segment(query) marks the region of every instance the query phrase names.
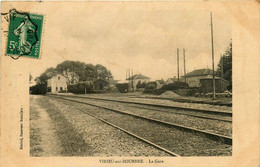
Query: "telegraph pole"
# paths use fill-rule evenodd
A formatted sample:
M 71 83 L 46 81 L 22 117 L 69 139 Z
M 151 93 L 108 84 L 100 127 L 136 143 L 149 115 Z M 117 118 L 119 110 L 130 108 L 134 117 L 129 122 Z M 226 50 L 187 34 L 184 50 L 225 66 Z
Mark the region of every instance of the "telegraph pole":
M 183 53 L 184 61 L 184 72 L 185 84 L 186 82 L 186 71 L 185 58 L 185 49 L 183 49 Z
M 213 76 L 213 99 L 215 99 L 215 75 L 214 72 L 215 74 L 214 69 L 214 51 L 213 36 L 213 29 L 212 16 L 212 12 L 210 13 L 211 25 L 211 37 L 212 51 L 212 62 Z
M 129 83 L 130 87 L 129 85 L 129 92 L 131 90 L 132 86 L 131 73 L 131 69 L 129 69 Z
M 221 76 L 223 79 L 224 73 L 224 56 L 222 55 L 220 55 L 221 59 Z
M 133 81 L 134 83 L 133 78 L 133 68 L 132 70 L 132 90 L 134 93 L 134 86 L 133 83 L 134 85 Z
M 177 47 L 177 65 L 178 79 L 178 83 L 179 81 L 179 49 Z

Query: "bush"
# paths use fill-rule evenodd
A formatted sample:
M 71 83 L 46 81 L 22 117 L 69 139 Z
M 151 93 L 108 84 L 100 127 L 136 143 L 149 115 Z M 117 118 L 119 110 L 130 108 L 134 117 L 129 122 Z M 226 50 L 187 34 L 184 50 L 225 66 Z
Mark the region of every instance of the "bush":
M 143 93 L 158 94 L 157 86 L 156 82 L 149 82 L 148 84 L 147 82 L 145 89 Z
M 145 90 L 153 90 L 157 89 L 157 85 L 156 82 L 149 82 L 148 84 L 147 82 L 147 86 L 146 84 Z
M 145 88 L 147 84 L 144 82 L 141 84 L 141 88 Z
M 79 83 L 71 85 L 68 85 L 68 91 L 72 93 L 79 94 L 84 94 L 86 89 L 86 93 L 93 93 L 93 83 L 91 82 L 85 82 L 83 83 Z
M 104 88 L 104 92 L 106 93 L 107 92 L 118 92 L 118 91 L 115 85 L 109 85 L 108 87 Z
M 170 91 L 181 89 L 184 89 L 189 88 L 188 84 L 184 82 L 175 82 L 167 85 L 163 85 L 161 89 L 165 91 L 171 90 Z
M 146 87 L 146 83 L 145 82 L 141 83 L 141 81 L 138 81 L 137 85 L 136 86 L 137 89 L 144 88 Z
M 157 88 L 156 83 L 157 82 L 149 82 L 146 86 L 144 93 L 149 93 L 159 95 L 167 91 L 172 91 L 176 93 L 178 89 L 184 89 L 189 88 L 188 84 L 184 82 L 175 82 L 167 85 L 163 85 L 162 88 L 158 89 L 155 88 Z

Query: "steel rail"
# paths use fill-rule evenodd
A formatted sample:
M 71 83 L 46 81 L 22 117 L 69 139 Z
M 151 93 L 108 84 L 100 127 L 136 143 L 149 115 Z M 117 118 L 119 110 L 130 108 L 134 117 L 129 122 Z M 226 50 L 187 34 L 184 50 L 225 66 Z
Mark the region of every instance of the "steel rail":
M 124 132 L 129 135 L 134 137 L 150 145 L 171 155 L 177 157 L 181 156 L 169 150 L 154 143 L 139 136 L 131 132 L 116 125 L 97 116 L 83 110 L 79 109 L 75 107 L 76 109 L 97 119 L 111 126 Z
M 223 119 L 210 117 L 205 116 L 201 116 L 192 114 L 184 113 L 172 111 L 166 111 L 161 109 L 153 108 L 149 108 L 149 106 L 147 107 L 134 106 L 132 107 L 138 108 L 152 110 L 163 112 L 170 113 L 172 113 L 180 115 L 192 116 L 193 117 L 207 119 L 211 120 L 215 120 L 224 122 L 228 122 L 232 123 L 232 120 Z M 89 100 L 93 100 L 95 99 L 91 99 Z M 114 100 L 113 102 L 115 102 Z M 118 101 L 117 103 L 119 103 Z M 135 105 L 137 105 L 136 103 Z M 151 105 L 150 107 L 152 107 Z
M 180 115 L 185 115 L 194 117 L 199 118 L 207 119 L 211 120 L 215 120 L 219 121 L 228 122 L 232 123 L 232 120 L 221 119 L 217 118 L 208 117 L 204 116 L 200 116 L 191 114 L 183 113 L 171 111 L 169 111 L 161 110 L 159 111 L 162 112 L 172 113 Z M 134 107 L 144 109 L 155 110 L 159 110 L 154 108 L 141 107 L 136 106 Z
M 110 108 L 102 106 L 89 103 L 65 98 L 58 96 L 53 96 L 53 97 L 62 99 L 78 103 L 92 106 L 105 109 L 108 110 L 119 113 L 132 116 L 139 118 L 141 118 L 145 120 L 153 122 L 167 126 L 172 127 L 179 128 L 177 129 L 183 130 L 189 132 L 201 134 L 209 138 L 214 140 L 223 142 L 229 145 L 232 145 L 232 138 L 223 135 L 212 133 L 202 130 L 185 126 L 172 123 L 164 121 L 163 121 L 156 119 L 150 118 L 143 116 L 142 116 L 135 114 L 130 113 L 123 111 Z
M 232 112 L 215 111 L 213 110 L 196 109 L 194 108 L 182 107 L 166 105 L 156 104 L 149 103 L 137 102 L 131 101 L 119 100 L 113 99 L 101 98 L 91 97 L 81 96 L 65 95 L 54 95 L 54 94 L 51 96 L 60 96 L 69 97 L 80 98 L 91 99 L 107 101 L 111 101 L 125 103 L 136 104 L 141 105 L 145 105 L 149 106 L 165 108 L 172 109 L 178 109 L 191 111 L 198 112 L 206 113 L 211 114 L 219 115 L 232 116 Z

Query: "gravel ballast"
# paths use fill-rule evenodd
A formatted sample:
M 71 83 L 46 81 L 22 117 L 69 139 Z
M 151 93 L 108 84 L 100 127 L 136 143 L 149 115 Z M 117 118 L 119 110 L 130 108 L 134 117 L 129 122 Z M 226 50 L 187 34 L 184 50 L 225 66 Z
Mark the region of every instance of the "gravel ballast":
M 56 100 L 50 99 L 47 97 L 43 97 L 47 104 L 55 106 L 56 110 L 62 114 L 68 122 L 70 122 L 73 127 L 78 133 L 82 134 L 84 140 L 91 150 L 88 150 L 88 156 L 169 156 L 167 153 L 136 139 L 135 137 L 130 136 L 125 133 L 110 126 L 74 108 L 75 104 L 66 103 Z M 98 110 L 95 108 L 88 108 L 87 110 L 90 112 L 95 112 Z
M 181 115 L 169 112 L 161 112 L 160 110 L 156 110 L 142 109 L 141 107 L 137 108 L 135 106 L 137 105 L 125 104 L 127 103 L 112 102 L 86 99 L 80 98 L 76 98 L 78 99 L 73 99 L 75 100 L 83 102 L 89 102 L 96 105 L 99 105 L 115 109 L 121 110 L 139 115 L 145 116 L 151 118 L 157 119 L 168 122 L 186 126 L 202 130 L 204 130 L 211 133 L 215 133 L 231 137 L 232 135 L 232 123 L 215 120 L 211 120 L 207 119 L 199 118 L 194 117 L 185 115 Z M 67 99 L 71 99 L 73 98 L 69 98 Z
M 214 141 L 207 138 L 203 136 L 167 127 L 137 118 L 121 114 L 119 114 L 96 107 L 78 104 L 74 102 L 65 101 L 60 99 L 55 99 L 56 103 L 58 101 L 65 104 L 79 108 L 87 112 L 90 112 L 114 123 L 119 126 L 124 128 L 151 141 L 164 147 L 168 148 L 172 151 L 182 156 L 222 156 L 231 155 L 231 146 L 224 144 L 221 142 Z

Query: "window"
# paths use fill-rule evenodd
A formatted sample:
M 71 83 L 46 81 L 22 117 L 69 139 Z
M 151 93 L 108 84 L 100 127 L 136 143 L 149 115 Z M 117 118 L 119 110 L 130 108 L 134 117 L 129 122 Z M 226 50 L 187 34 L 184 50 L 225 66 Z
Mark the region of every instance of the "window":
M 58 87 L 56 87 L 56 91 L 58 91 Z
M 60 77 L 58 77 L 58 80 L 60 80 Z
M 60 91 L 64 90 L 62 89 L 64 88 L 60 87 Z

